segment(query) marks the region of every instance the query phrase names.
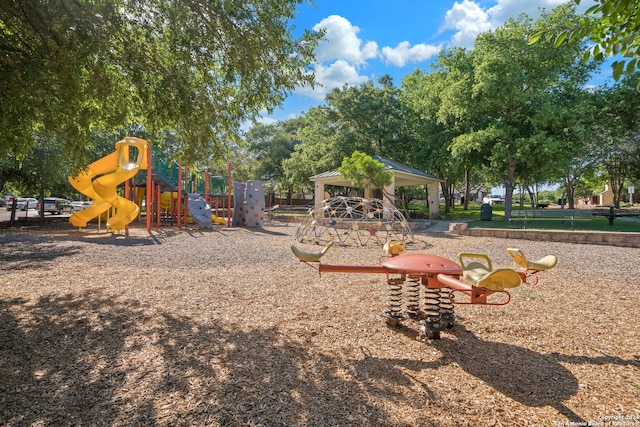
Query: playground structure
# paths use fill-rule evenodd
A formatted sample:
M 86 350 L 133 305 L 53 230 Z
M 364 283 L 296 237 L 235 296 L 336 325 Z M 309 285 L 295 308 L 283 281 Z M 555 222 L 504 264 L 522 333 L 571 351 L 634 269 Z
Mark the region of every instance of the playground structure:
M 370 244 L 382 245 L 391 240 L 413 241 L 413 235 L 403 214 L 394 206 L 382 200 L 373 198 L 347 197 L 340 196 L 326 199 L 309 210 L 307 217 L 299 225 L 295 235 L 296 242 L 305 243 L 325 244 L 332 242 L 342 246 L 349 245 L 364 246 Z
M 231 176 L 231 165 L 229 164 L 227 177 L 200 171 L 189 174 L 189 170 L 177 162 L 168 160 L 161 150 L 145 140 L 133 137 L 127 137 L 116 143 L 116 151 L 90 164 L 86 170 L 76 176 L 70 176 L 69 181 L 75 189 L 93 201 L 92 206 L 74 213 L 70 219 L 70 223 L 78 227 L 86 227 L 87 223 L 94 219 L 98 219 L 98 228 L 104 218 L 107 230 L 116 231 L 127 230 L 130 223 L 140 218 L 141 211 L 145 213 L 147 231 L 154 225 L 158 227 L 166 223 L 180 227 L 190 222 L 200 226 L 210 226 L 214 223 L 230 225 L 230 221 L 217 215 L 220 210 L 230 216 L 232 200 L 227 185 Z M 117 189 L 124 186 L 120 196 Z
M 533 286 L 537 284 L 539 279 L 537 274 L 542 271 L 546 271 L 553 268 L 557 265 L 557 258 L 553 255 L 547 255 L 536 261 L 529 261 L 526 257 L 522 250 L 515 248 L 509 248 L 505 251 L 514 259 L 514 261 L 518 266 L 516 270 L 520 275 L 523 282 Z
M 511 296 L 507 289 L 519 287 L 526 273 L 507 268 L 494 269 L 490 259 L 486 254 L 470 253 L 460 253 L 457 262 L 432 254 L 404 254 L 402 243 L 397 240 L 384 245 L 388 256 L 382 259 L 380 265 L 357 265 L 323 264 L 321 258 L 333 244 L 332 241 L 319 252 L 308 252 L 291 244 L 291 250 L 300 261 L 312 266 L 316 265 L 319 273 L 340 273 L 385 274 L 387 282 L 387 308 L 382 314 L 388 326 L 399 327 L 405 320 L 419 323 L 421 332 L 429 339 L 439 339 L 442 331 L 453 328 L 455 324 L 454 306 L 458 304 L 505 305 L 510 302 Z
M 92 206 L 74 213 L 70 218 L 70 223 L 75 226 L 82 227 L 86 226 L 89 221 L 106 213 L 114 207 L 115 213 L 107 218 L 107 227 L 113 230 L 123 230 L 139 213 L 138 205 L 117 194 L 117 187 L 135 176 L 140 169 L 147 169 L 147 142 L 141 139 L 129 137 L 116 143 L 116 151 L 90 164 L 86 171 L 74 177 L 69 177 L 69 181 L 75 189 L 93 200 Z

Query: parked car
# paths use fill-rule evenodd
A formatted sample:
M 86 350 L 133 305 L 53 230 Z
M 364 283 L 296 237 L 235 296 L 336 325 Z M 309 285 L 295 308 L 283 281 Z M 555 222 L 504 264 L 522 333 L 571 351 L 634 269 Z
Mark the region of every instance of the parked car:
M 73 208 L 69 201 L 65 199 L 52 197 L 53 198 L 44 198 L 43 210 L 45 213 L 48 212 L 53 214 L 70 213 L 73 211 Z
M 503 196 L 499 195 L 488 195 L 484 197 L 482 201 L 487 204 L 491 205 L 498 204 L 504 204 L 504 200 Z
M 82 210 L 88 208 L 92 206 L 92 202 L 90 201 L 73 201 L 69 204 L 71 205 L 74 212 Z
M 38 203 L 37 199 L 33 198 L 17 198 L 16 201 L 16 210 L 19 210 L 24 211 L 28 209 L 36 209 L 38 204 Z M 6 208 L 9 212 L 12 209 L 13 201 L 9 203 L 8 203 Z

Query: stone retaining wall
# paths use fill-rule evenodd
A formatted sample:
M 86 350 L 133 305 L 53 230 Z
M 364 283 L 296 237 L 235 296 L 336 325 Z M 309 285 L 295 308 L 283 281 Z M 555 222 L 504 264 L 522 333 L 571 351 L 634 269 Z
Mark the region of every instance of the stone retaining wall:
M 493 237 L 530 240 L 547 241 L 588 244 L 606 245 L 628 247 L 636 247 L 640 248 L 640 233 L 610 232 L 586 232 L 564 231 L 524 230 L 502 229 L 474 228 L 467 228 L 465 229 L 455 228 L 449 230 L 453 233 L 466 236 L 481 237 Z
M 563 242 L 572 243 L 606 245 L 626 247 L 635 247 L 640 248 L 640 233 L 608 232 L 586 232 L 530 230 L 478 228 L 467 228 L 467 223 L 449 223 L 449 232 L 454 234 L 477 237 L 493 237 L 530 240 Z M 271 219 L 287 222 L 295 223 L 303 221 L 307 217 L 303 216 L 271 216 Z M 420 230 L 424 230 L 429 223 L 427 222 L 417 221 L 408 223 L 413 232 Z

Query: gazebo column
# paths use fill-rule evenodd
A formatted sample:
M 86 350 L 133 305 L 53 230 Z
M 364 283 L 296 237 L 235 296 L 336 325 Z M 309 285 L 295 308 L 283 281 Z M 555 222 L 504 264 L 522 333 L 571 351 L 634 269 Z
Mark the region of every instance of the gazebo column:
M 320 204 L 324 199 L 324 192 L 325 194 L 324 187 L 324 182 L 322 181 L 317 181 L 315 182 L 315 186 L 314 205 L 316 206 Z
M 387 186 L 384 187 L 383 192 L 383 201 L 385 201 L 392 205 L 396 204 L 395 203 L 395 180 L 392 180 L 391 184 Z
M 428 185 L 428 195 L 429 219 L 440 219 L 439 206 L 439 182 L 433 182 Z
M 364 198 L 367 199 L 371 199 L 373 195 L 373 191 L 371 187 L 369 186 L 368 186 L 364 188 Z

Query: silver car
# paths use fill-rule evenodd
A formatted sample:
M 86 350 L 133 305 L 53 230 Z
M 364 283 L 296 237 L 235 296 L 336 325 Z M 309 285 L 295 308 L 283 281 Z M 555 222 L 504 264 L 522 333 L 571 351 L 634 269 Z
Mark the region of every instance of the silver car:
M 483 203 L 490 204 L 488 205 L 500 204 L 504 204 L 504 197 L 500 195 L 488 195 L 483 198 Z
M 16 198 L 16 210 L 24 211 L 30 209 L 36 209 L 38 204 L 38 200 L 34 198 Z M 13 201 L 7 203 L 6 209 L 11 210 L 13 205 Z
M 73 201 L 70 203 L 74 212 L 82 210 L 88 208 L 92 206 L 92 201 Z

